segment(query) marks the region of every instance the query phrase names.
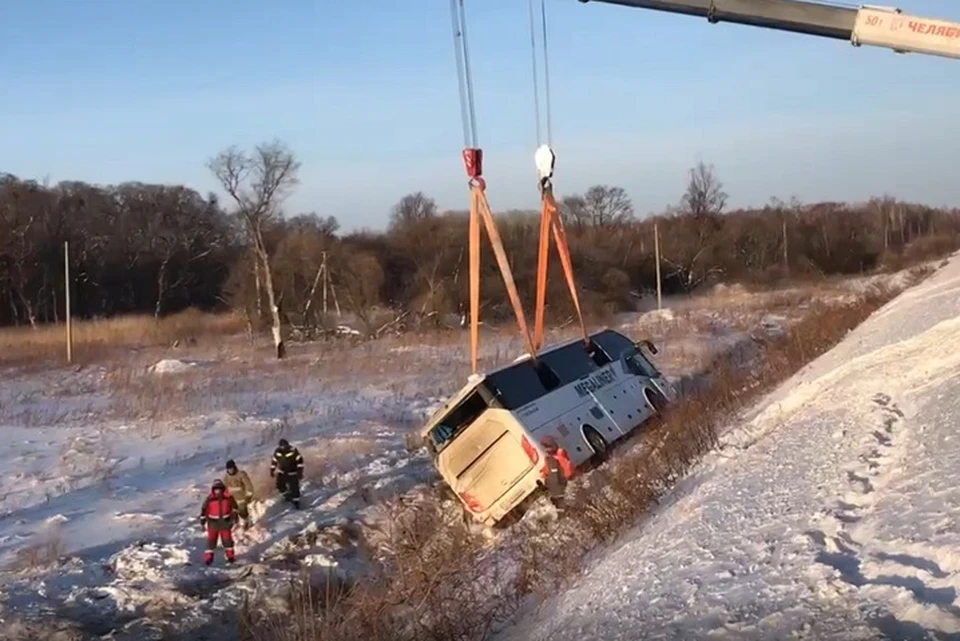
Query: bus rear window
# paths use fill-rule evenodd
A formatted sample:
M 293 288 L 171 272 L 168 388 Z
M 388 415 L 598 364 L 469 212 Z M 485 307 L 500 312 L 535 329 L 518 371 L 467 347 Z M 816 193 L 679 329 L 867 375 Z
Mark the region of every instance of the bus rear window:
M 489 406 L 477 390 L 465 399 L 438 422 L 436 426 L 430 430 L 429 435 L 435 451 L 439 452 L 474 421 Z

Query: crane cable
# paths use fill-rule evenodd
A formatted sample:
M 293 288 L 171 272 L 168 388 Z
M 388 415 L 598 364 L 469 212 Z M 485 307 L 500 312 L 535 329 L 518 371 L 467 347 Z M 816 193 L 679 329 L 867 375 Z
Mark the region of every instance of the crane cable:
M 452 25 L 453 31 L 461 113 L 465 150 L 478 147 L 478 142 L 474 96 L 467 44 L 465 14 L 462 0 L 450 0 Z
M 539 242 L 535 323 L 533 342 L 535 350 L 539 351 L 543 344 L 544 323 L 549 256 L 550 234 L 552 230 L 564 273 L 585 342 L 589 344 L 589 337 L 584 320 L 565 231 L 553 192 L 552 179 L 556 157 L 552 147 L 552 125 L 548 36 L 545 0 L 540 0 L 540 9 L 544 73 L 546 132 L 546 141 L 542 134 L 537 57 L 535 0 L 529 0 L 530 36 L 533 79 L 535 122 L 538 148 L 535 153 L 535 161 L 540 177 L 539 183 L 542 205 Z
M 480 219 L 482 218 L 500 271 L 521 332 L 525 338 L 531 358 L 536 359 L 536 352 L 506 253 L 486 196 L 486 183 L 482 173 L 482 149 L 479 147 L 472 79 L 469 61 L 464 0 L 451 0 L 451 13 L 457 68 L 464 141 L 462 156 L 471 189 L 471 203 L 469 223 L 469 259 L 471 346 L 471 362 L 473 374 L 478 372 L 480 291 Z

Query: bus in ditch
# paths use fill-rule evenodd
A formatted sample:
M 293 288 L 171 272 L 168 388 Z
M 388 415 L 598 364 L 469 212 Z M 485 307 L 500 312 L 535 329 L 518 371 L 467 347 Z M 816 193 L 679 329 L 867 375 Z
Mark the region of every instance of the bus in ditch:
M 589 342 L 582 338 L 553 346 L 541 352 L 535 362 L 527 353 L 509 365 L 483 375 L 472 375 L 465 386 L 428 420 L 420 433 L 441 476 L 475 519 L 489 526 L 496 526 L 537 491 L 544 460 L 543 439 L 550 434 L 567 451 L 573 464 L 579 467 L 591 461 L 603 461 L 610 445 L 637 429 L 676 398 L 676 392 L 644 351 L 656 355 L 658 349 L 649 341 L 635 342 L 615 330 L 605 329 L 589 335 Z

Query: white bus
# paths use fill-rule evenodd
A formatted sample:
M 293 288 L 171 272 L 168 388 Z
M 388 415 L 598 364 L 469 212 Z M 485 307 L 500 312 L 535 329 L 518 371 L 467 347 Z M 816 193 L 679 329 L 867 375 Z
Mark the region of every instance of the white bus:
M 551 434 L 568 453 L 574 466 L 605 458 L 610 444 L 631 433 L 675 399 L 677 394 L 642 349 L 657 353 L 655 346 L 647 340 L 636 343 L 615 330 L 607 329 L 592 334 L 588 345 L 582 338 L 549 348 L 540 354 L 536 363 L 526 354 L 510 365 L 484 375 L 472 375 L 467 384 L 428 420 L 421 433 L 443 479 L 478 521 L 494 526 L 538 490 L 544 453 L 540 441 Z

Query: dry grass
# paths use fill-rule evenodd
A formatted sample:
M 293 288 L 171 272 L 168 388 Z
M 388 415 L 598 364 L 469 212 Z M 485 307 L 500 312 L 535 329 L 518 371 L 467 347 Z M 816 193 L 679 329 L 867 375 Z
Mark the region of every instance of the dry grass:
M 5 614 L 0 638 L 4 641 L 82 641 L 90 636 L 86 636 L 71 623 L 59 621 L 48 621 L 26 620 Z
M 74 356 L 78 362 L 98 360 L 111 348 L 138 348 L 161 345 L 170 346 L 177 342 L 186 344 L 207 337 L 233 334 L 243 331 L 245 324 L 242 316 L 234 314 L 207 314 L 192 309 L 160 319 L 149 316 L 125 316 L 102 320 L 79 321 L 73 324 Z M 50 359 L 65 359 L 65 324 L 39 326 L 35 329 L 26 327 L 0 329 L 0 366 Z
M 339 420 L 338 410 L 356 400 L 345 395 L 343 389 L 355 389 L 364 381 L 376 381 L 376 388 L 394 393 L 394 402 L 384 402 L 384 406 L 400 406 L 408 396 L 445 396 L 454 390 L 470 360 L 463 332 L 396 335 L 369 342 L 334 341 L 295 345 L 282 362 L 272 357 L 268 350 L 248 350 L 241 341 L 211 353 L 207 347 L 174 351 L 153 349 L 132 355 L 107 370 L 104 378 L 110 399 L 109 418 L 149 421 L 150 438 L 158 438 L 173 429 L 189 429 L 190 417 L 221 411 L 240 411 L 248 414 L 273 413 L 278 405 L 288 402 L 293 411 L 308 414 L 317 420 Z M 507 332 L 487 331 L 483 334 L 481 365 L 485 370 L 510 361 L 525 350 L 523 342 Z M 164 375 L 153 371 L 153 366 L 166 357 L 195 362 L 195 366 Z M 388 421 L 396 417 L 383 416 Z
M 381 450 L 382 446 L 373 438 L 347 436 L 325 439 L 322 444 L 299 448 L 304 459 L 304 481 L 317 485 L 321 484 L 329 475 L 349 469 L 359 460 Z M 268 458 L 246 468 L 254 485 L 254 492 L 257 499 L 262 500 L 276 494 L 275 479 L 269 476 L 270 462 Z M 281 433 L 277 432 L 275 441 L 279 439 Z
M 66 552 L 66 547 L 58 527 L 51 529 L 36 536 L 34 541 L 17 550 L 15 557 L 8 569 L 17 572 L 28 572 L 46 569 L 56 565 Z
M 611 461 L 583 477 L 570 494 L 570 516 L 552 526 L 535 528 L 522 521 L 503 534 L 493 555 L 481 535 L 451 514 L 436 496 L 410 505 L 397 499 L 379 528 L 367 528 L 364 539 L 371 560 L 369 571 L 352 586 L 321 592 L 324 598 L 303 598 L 318 587 L 301 581 L 293 587 L 285 615 L 252 603 L 243 607 L 240 638 L 261 641 L 359 641 L 431 639 L 435 641 L 477 641 L 490 638 L 495 626 L 511 622 L 528 596 L 545 598 L 581 572 L 586 554 L 630 529 L 702 456 L 716 446 L 720 427 L 733 419 L 738 411 L 834 345 L 894 295 L 893 291 L 875 290 L 848 304 L 813 303 L 807 316 L 765 346 L 761 363 L 746 369 L 721 361 L 713 363 L 711 386 L 673 406 L 644 435 L 620 447 Z

